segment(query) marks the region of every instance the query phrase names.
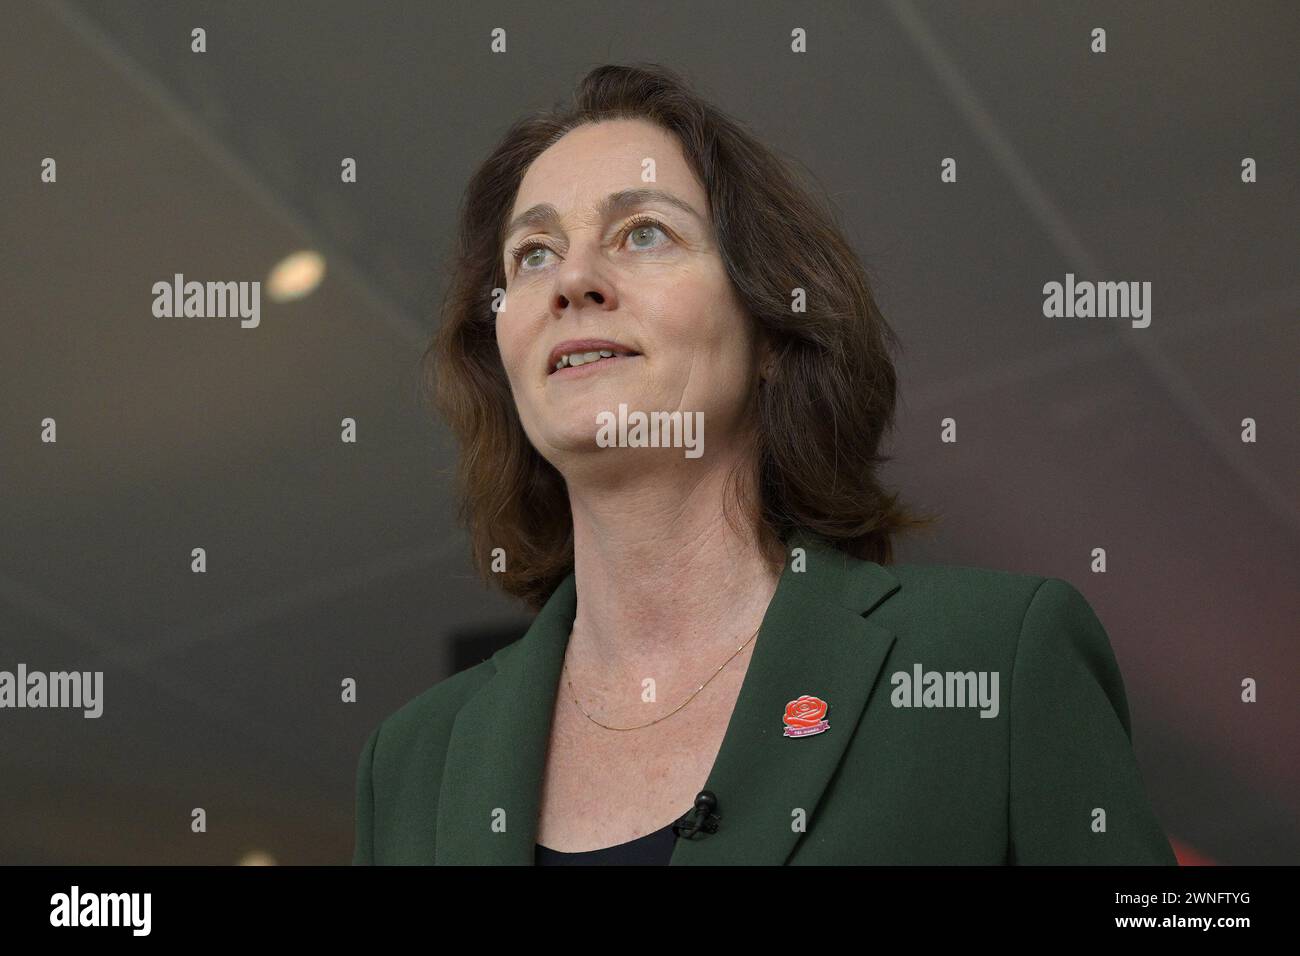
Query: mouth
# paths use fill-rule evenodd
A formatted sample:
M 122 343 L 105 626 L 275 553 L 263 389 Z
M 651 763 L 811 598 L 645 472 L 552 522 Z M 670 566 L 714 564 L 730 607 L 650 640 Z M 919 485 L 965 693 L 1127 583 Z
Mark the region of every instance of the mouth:
M 547 376 L 574 377 L 585 369 L 589 371 L 598 366 L 612 366 L 642 356 L 637 351 L 621 344 L 603 340 L 564 341 L 555 347 L 548 358 Z

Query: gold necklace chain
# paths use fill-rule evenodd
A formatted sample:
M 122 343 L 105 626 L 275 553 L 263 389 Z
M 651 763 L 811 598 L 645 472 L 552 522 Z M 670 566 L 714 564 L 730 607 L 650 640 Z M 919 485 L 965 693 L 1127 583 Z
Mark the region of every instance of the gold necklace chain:
M 725 661 L 714 672 L 687 700 L 669 713 L 646 724 L 630 727 L 616 727 L 604 724 L 594 718 L 583 708 L 574 692 L 571 679 L 568 674 L 567 659 L 564 665 L 567 686 L 574 703 L 587 719 L 606 729 L 620 731 L 627 731 L 639 729 L 650 726 L 672 716 L 692 701 L 717 675 L 728 664 L 756 637 L 761 627 L 761 623 L 759 628 Z

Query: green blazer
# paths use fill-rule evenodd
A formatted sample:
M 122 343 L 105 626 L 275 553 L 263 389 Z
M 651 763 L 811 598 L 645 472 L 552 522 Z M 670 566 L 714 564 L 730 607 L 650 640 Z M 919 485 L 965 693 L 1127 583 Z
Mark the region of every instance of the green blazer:
M 791 554 L 763 621 L 722 745 L 704 787 L 717 795 L 720 826 L 712 835 L 677 840 L 670 864 L 1170 864 L 1177 862 L 1145 794 L 1132 748 L 1130 720 L 1122 680 L 1105 631 L 1086 600 L 1065 580 L 964 567 L 888 565 L 858 560 L 798 532 L 788 543 Z M 532 864 L 551 715 L 577 601 L 572 573 L 557 588 L 524 636 L 485 661 L 445 679 L 385 718 L 369 737 L 358 760 L 354 864 Z M 786 736 L 787 705 L 806 694 L 826 703 L 822 731 Z

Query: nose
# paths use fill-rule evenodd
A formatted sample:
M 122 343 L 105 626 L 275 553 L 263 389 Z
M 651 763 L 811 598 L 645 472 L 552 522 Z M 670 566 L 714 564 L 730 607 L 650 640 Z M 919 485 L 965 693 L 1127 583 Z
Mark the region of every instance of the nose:
M 597 255 L 579 250 L 575 241 L 557 270 L 552 306 L 555 313 L 558 317 L 571 308 L 576 312 L 586 308 L 595 307 L 599 312 L 615 308 L 617 304 L 615 290 L 603 271 Z

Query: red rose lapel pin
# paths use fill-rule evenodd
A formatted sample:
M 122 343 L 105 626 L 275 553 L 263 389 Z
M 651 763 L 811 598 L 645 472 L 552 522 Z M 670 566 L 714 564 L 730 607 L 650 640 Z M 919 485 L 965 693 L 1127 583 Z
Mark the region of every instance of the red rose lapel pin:
M 785 724 L 784 737 L 799 737 L 820 733 L 829 729 L 829 724 L 825 717 L 828 707 L 827 702 L 811 695 L 804 695 L 787 703 L 783 719 Z

